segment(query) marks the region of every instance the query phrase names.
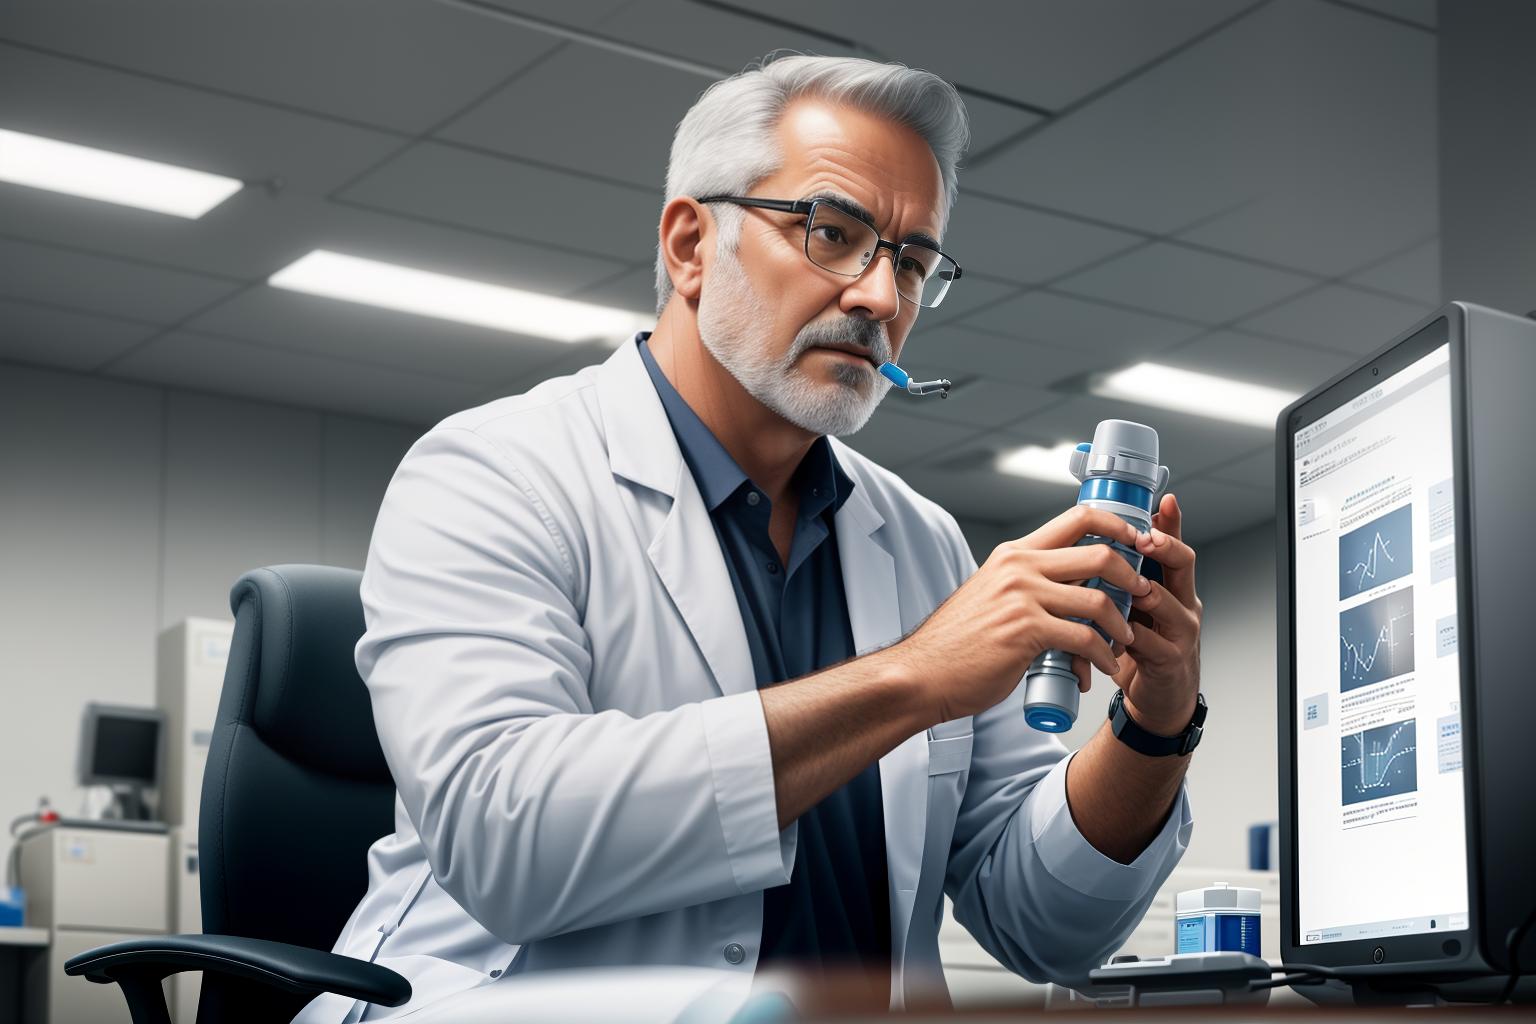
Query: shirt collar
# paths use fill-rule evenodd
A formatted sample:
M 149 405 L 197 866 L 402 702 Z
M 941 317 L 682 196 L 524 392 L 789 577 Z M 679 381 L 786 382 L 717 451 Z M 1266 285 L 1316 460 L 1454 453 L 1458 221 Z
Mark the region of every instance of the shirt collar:
M 646 343 L 651 332 L 640 332 L 634 339 L 672 427 L 684 458 L 693 474 L 707 508 L 713 512 L 745 485 L 754 486 L 734 459 L 677 391 L 662 371 Z M 854 484 L 839 465 L 826 437 L 818 437 L 795 470 L 793 481 L 800 495 L 799 518 L 811 518 L 829 510 L 835 513 L 851 494 Z

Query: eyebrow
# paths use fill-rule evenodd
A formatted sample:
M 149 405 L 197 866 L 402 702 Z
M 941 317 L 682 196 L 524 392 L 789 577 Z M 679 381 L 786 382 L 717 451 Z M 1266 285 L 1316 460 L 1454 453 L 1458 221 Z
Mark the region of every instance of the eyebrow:
M 844 195 L 831 190 L 821 190 L 803 197 L 807 200 L 820 199 L 874 228 L 878 231 L 873 214 L 860 203 Z M 940 247 L 939 241 L 927 233 L 919 231 L 909 233 L 901 239 L 901 243 L 919 243 L 938 251 Z

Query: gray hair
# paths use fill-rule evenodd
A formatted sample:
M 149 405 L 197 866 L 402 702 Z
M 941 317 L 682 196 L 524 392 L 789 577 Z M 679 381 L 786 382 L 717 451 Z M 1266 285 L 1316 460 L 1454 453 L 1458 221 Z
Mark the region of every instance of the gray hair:
M 774 135 L 785 107 L 800 97 L 815 97 L 847 105 L 909 127 L 927 142 L 940 168 L 945 190 L 945 219 L 956 198 L 958 164 L 971 135 L 963 102 L 955 88 L 937 75 L 896 63 L 880 63 L 859 58 L 794 55 L 765 60 L 709 87 L 681 120 L 672 143 L 663 204 L 683 195 L 741 194 L 778 169 L 782 160 Z M 742 217 L 741 209 L 725 205 L 714 207 L 720 245 L 730 252 L 737 243 Z M 656 263 L 657 312 L 663 309 L 672 292 L 672 284 L 659 248 Z

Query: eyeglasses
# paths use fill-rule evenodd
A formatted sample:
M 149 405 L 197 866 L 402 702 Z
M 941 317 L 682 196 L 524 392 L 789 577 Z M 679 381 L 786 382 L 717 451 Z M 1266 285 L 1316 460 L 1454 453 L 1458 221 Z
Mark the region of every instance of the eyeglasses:
M 862 276 L 880 248 L 890 249 L 898 294 L 904 299 L 926 308 L 937 307 L 962 272 L 954 260 L 936 248 L 923 242 L 896 243 L 879 237 L 874 226 L 828 199 L 784 200 L 723 195 L 698 198 L 699 203 L 723 202 L 748 207 L 760 208 L 806 216 L 804 252 L 813 264 L 832 273 L 851 278 Z

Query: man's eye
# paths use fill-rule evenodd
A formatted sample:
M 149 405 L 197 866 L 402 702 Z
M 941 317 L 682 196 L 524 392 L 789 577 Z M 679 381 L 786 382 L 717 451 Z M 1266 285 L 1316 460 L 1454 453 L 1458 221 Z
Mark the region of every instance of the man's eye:
M 914 274 L 921 279 L 927 275 L 924 266 L 918 261 L 909 257 L 905 258 L 901 261 L 900 272 Z
M 841 244 L 846 242 L 846 236 L 842 229 L 835 226 L 825 225 L 820 225 L 814 229 L 820 236 L 822 240 L 836 244 Z

